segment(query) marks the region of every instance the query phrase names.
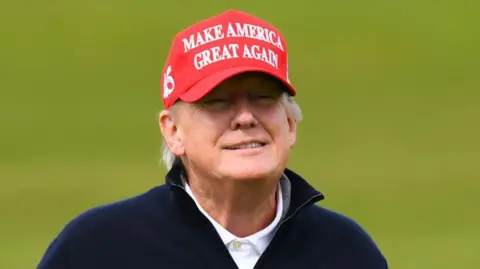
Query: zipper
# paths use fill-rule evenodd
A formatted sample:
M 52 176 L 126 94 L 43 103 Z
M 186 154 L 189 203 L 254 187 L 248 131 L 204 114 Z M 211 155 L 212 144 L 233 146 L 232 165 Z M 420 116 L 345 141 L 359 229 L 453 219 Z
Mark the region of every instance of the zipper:
M 171 185 L 176 187 L 180 188 L 186 192 L 186 190 L 184 186 L 180 185 L 179 185 L 176 183 L 172 182 Z
M 275 239 L 279 237 L 277 236 L 278 232 L 282 226 L 282 225 L 288 221 L 298 213 L 300 209 L 304 207 L 312 201 L 322 196 L 322 194 L 318 194 L 313 196 L 306 201 L 302 204 L 291 214 L 283 220 L 280 222 L 272 239 L 269 245 L 262 255 L 260 257 L 257 262 L 253 268 L 253 269 L 257 269 L 261 268 L 263 262 L 270 253 L 271 246 L 272 246 L 275 240 Z
M 297 208 L 292 214 L 280 222 L 277 229 L 278 230 L 282 225 L 283 224 L 297 214 L 300 209 L 301 209 L 308 204 L 313 200 L 317 198 L 322 196 L 322 194 L 318 194 L 313 196 L 298 207 Z

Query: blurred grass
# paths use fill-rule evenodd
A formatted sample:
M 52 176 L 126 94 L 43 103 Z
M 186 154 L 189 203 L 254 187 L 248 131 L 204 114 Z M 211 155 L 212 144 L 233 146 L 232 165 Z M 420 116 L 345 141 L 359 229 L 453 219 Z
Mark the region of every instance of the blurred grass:
M 160 137 L 155 117 L 161 106 L 159 90 L 160 72 L 173 35 L 193 22 L 231 8 L 238 8 L 260 16 L 278 26 L 286 36 L 290 52 L 291 77 L 299 92 L 297 99 L 305 114 L 290 166 L 306 177 L 327 196 L 322 204 L 351 216 L 361 223 L 377 241 L 393 268 L 477 268 L 479 262 L 480 216 L 477 211 L 480 182 L 480 52 L 480 22 L 477 17 L 480 2 L 472 0 L 456 1 L 306 1 L 288 4 L 271 1 L 243 1 L 240 5 L 230 1 L 188 1 L 176 2 L 104 0 L 100 1 L 22 1 L 1 3 L 0 12 L 1 37 L 0 48 L 0 184 L 0 248 L 2 252 L 0 268 L 34 268 L 49 243 L 68 220 L 90 207 L 134 195 L 163 182 L 164 169 L 159 163 Z

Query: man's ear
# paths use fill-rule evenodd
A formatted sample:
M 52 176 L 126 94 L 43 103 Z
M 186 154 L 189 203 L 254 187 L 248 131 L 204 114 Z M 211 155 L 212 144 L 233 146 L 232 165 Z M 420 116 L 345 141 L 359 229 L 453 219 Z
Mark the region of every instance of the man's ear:
M 173 153 L 177 156 L 184 155 L 185 150 L 182 141 L 181 137 L 181 133 L 178 128 L 178 122 L 176 122 L 176 118 L 171 111 L 167 110 L 163 110 L 163 111 L 159 113 L 159 127 L 167 145 Z

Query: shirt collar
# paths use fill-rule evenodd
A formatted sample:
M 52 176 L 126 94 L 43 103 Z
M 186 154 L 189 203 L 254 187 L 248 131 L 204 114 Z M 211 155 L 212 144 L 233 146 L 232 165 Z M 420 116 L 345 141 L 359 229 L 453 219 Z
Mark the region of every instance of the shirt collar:
M 280 223 L 288 221 L 303 209 L 324 199 L 324 195 L 316 189 L 305 179 L 299 174 L 285 167 L 283 180 L 281 180 L 283 203 L 284 211 Z M 181 160 L 177 159 L 169 170 L 165 176 L 165 183 L 171 191 L 171 198 L 176 206 L 175 214 L 194 225 L 203 223 L 205 218 L 193 201 L 189 194 L 185 190 L 185 185 L 182 176 L 185 170 Z
M 204 210 L 195 197 L 192 191 L 187 182 L 184 181 L 185 191 L 190 195 L 197 206 L 200 212 L 210 221 L 218 233 L 223 242 L 227 246 L 232 242 L 236 240 L 247 241 L 251 243 L 255 248 L 258 253 L 262 253 L 266 249 L 273 237 L 277 227 L 281 220 L 284 212 L 284 202 L 285 198 L 283 192 L 284 187 L 281 183 L 288 179 L 284 175 L 279 183 L 277 190 L 277 198 L 276 215 L 274 219 L 268 226 L 254 234 L 243 238 L 240 238 L 232 234 L 216 221 Z

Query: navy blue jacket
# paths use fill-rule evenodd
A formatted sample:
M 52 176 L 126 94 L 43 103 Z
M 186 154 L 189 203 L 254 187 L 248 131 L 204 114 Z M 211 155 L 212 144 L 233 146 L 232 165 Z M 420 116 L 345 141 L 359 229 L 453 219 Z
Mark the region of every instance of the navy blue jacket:
M 88 210 L 69 222 L 48 247 L 36 269 L 204 269 L 233 269 L 238 268 L 213 226 L 197 208 L 194 202 L 180 184 L 181 165 L 177 164 L 167 173 L 165 184 L 134 197 Z M 388 269 L 386 260 L 368 234 L 353 220 L 345 216 L 317 205 L 324 197 L 299 175 L 286 168 L 285 173 L 291 184 L 291 200 L 287 215 L 282 221 L 271 243 L 254 268 L 321 269 Z

